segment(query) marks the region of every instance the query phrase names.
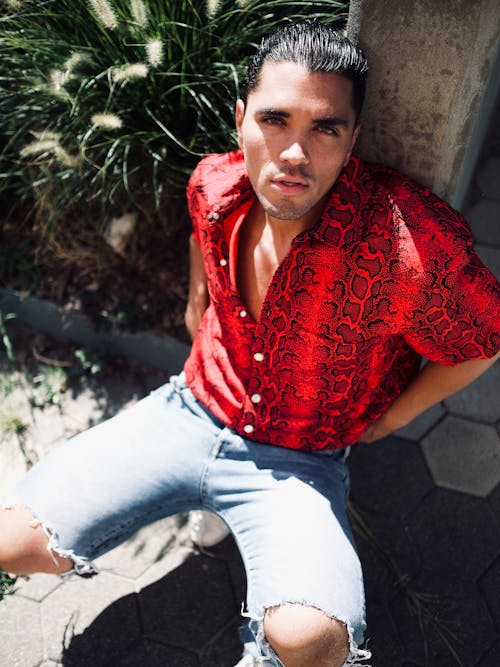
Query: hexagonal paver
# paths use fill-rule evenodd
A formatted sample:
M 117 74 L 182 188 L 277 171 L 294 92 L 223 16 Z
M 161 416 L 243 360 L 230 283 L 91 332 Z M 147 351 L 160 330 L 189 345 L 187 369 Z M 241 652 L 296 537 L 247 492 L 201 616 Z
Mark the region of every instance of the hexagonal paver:
M 484 497 L 500 482 L 500 437 L 496 428 L 453 417 L 447 417 L 422 440 L 422 449 L 436 484 L 444 488 L 461 491 Z
M 238 614 L 232 622 L 219 633 L 215 635 L 207 646 L 200 654 L 200 663 L 202 667 L 214 667 L 229 666 L 237 664 L 242 655 L 242 645 L 239 638 L 238 630 L 242 620 Z
M 134 591 L 133 583 L 107 573 L 101 573 L 97 576 L 90 579 L 72 577 L 66 580 L 63 585 L 45 599 L 41 604 L 42 626 L 47 656 L 64 664 L 104 666 L 127 645 L 140 636 L 140 624 L 137 605 L 137 597 Z
M 500 555 L 493 563 L 487 572 L 483 575 L 479 581 L 479 586 L 481 591 L 490 611 L 492 617 L 495 623 L 497 631 L 500 633 Z
M 488 199 L 479 199 L 466 213 L 466 217 L 470 224 L 474 237 L 478 242 L 489 243 L 500 245 L 500 201 Z
M 498 667 L 500 652 L 500 640 L 493 645 L 482 658 L 478 664 L 478 667 Z
M 500 167 L 500 157 L 494 156 L 490 156 L 480 167 L 477 174 L 476 181 L 485 197 L 489 199 L 500 199 L 500 189 L 498 185 L 499 181 Z
M 492 273 L 496 276 L 497 280 L 500 280 L 500 254 L 497 248 L 492 247 L 487 245 L 480 244 L 476 244 L 475 249 L 482 262 L 487 266 Z
M 53 575 L 45 574 L 35 574 L 24 580 L 20 578 L 16 583 L 16 595 L 30 599 L 37 602 L 40 602 L 59 587 L 63 584 L 61 578 Z
M 424 412 L 413 420 L 406 426 L 394 432 L 394 435 L 406 439 L 414 441 L 419 441 L 445 414 L 445 410 L 442 404 L 439 403 Z
M 438 488 L 435 488 L 407 518 L 410 534 L 420 553 L 424 567 L 430 570 L 446 575 L 456 576 L 465 580 L 474 580 L 484 572 L 500 552 L 500 529 L 488 504 L 480 498 Z
M 495 642 L 496 637 L 487 608 L 473 583 L 468 583 L 456 578 L 424 571 L 420 576 L 410 582 L 410 586 L 419 601 L 419 609 L 412 605 L 413 613 L 409 611 L 408 601 L 401 592 L 390 605 L 391 615 L 398 629 L 400 638 L 403 644 L 405 658 L 416 663 L 440 667 L 475 666 L 486 648 Z
M 388 600 L 394 593 L 401 581 L 417 574 L 421 567 L 421 561 L 417 550 L 412 540 L 407 527 L 402 519 L 369 512 L 365 511 L 359 513 L 369 533 L 364 535 L 359 529 L 356 522 L 351 520 L 356 541 L 357 549 L 362 565 L 367 599 Z
M 161 637 L 161 642 L 189 650 L 200 649 L 240 611 L 235 603 L 229 574 L 225 563 L 212 557 L 204 556 L 192 556 L 160 580 L 140 591 L 139 597 L 142 620 L 145 633 L 150 636 Z
M 385 603 L 368 598 L 366 611 L 367 627 L 365 635 L 367 642 L 367 647 L 372 653 L 372 659 L 368 662 L 375 667 L 379 665 L 384 667 L 401 665 L 403 658 L 403 649 L 395 626 Z
M 109 663 L 107 663 L 107 667 L 199 667 L 200 664 L 195 654 L 178 648 L 164 645 L 148 638 L 142 638 L 142 639 L 127 647 L 122 653 Z
M 33 667 L 43 661 L 43 643 L 39 607 L 35 602 L 14 596 L 5 597 L 0 603 L 0 665 L 7 667 Z
M 500 398 L 499 394 L 500 386 L 500 363 L 496 363 L 493 367 L 489 368 L 484 374 L 466 388 L 445 400 L 445 404 L 449 411 L 461 417 L 470 417 L 488 422 L 493 424 L 500 419 Z
M 493 510 L 494 515 L 498 518 L 497 524 L 500 525 L 500 485 L 499 483 L 488 496 L 487 501 L 490 506 Z
M 127 578 L 136 579 L 142 575 L 151 565 L 162 560 L 168 554 L 178 546 L 178 528 L 184 522 L 179 515 L 158 521 L 141 529 L 125 542 L 97 560 L 96 565 L 100 570 L 109 571 Z
M 399 517 L 412 510 L 433 486 L 433 482 L 418 444 L 395 437 L 389 437 L 381 441 L 367 445 L 357 445 L 352 448 L 348 461 L 351 474 L 351 498 L 360 509 L 367 508 L 373 511 Z

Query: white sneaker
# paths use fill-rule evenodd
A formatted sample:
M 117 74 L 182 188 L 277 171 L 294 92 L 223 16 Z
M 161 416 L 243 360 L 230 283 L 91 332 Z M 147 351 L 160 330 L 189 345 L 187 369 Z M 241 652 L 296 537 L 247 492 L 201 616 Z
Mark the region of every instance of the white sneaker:
M 246 650 L 244 650 L 241 660 L 233 667 L 259 667 L 263 664 L 261 662 Z
M 189 529 L 191 540 L 200 547 L 210 547 L 215 545 L 222 541 L 230 532 L 225 522 L 213 513 L 206 511 L 197 510 L 189 512 Z

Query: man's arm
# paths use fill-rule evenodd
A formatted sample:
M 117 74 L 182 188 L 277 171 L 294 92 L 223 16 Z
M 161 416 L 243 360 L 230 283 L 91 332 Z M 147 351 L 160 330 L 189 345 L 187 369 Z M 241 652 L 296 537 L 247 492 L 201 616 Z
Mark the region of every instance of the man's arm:
M 387 411 L 372 424 L 368 428 L 360 437 L 359 442 L 370 443 L 383 437 L 404 426 L 427 409 L 462 389 L 476 379 L 500 358 L 500 351 L 493 358 L 467 361 L 452 367 L 433 362 L 427 363 L 408 387 L 396 400 Z
M 200 322 L 209 302 L 207 283 L 207 279 L 202 255 L 200 247 L 192 235 L 189 242 L 190 267 L 189 290 L 187 308 L 186 306 L 185 320 L 186 328 L 193 339 L 199 327 Z

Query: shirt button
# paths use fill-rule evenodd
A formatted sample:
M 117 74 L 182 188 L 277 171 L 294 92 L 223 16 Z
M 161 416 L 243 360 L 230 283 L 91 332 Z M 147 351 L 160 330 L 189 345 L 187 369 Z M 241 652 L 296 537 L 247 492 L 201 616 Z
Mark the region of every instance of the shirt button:
M 247 316 L 247 312 L 246 310 L 242 310 L 239 312 L 239 316 L 243 318 Z
M 220 266 L 224 266 L 223 267 L 227 265 L 227 260 L 223 258 L 223 259 L 220 260 Z
M 259 403 L 262 399 L 261 395 L 257 393 L 256 393 L 251 396 L 251 401 L 255 404 Z
M 262 362 L 264 359 L 264 354 L 260 352 L 256 352 L 253 356 L 256 362 Z
M 251 424 L 247 424 L 243 427 L 243 431 L 248 434 L 252 433 L 254 430 L 254 426 Z
M 218 220 L 220 216 L 219 215 L 216 211 L 213 211 L 212 214 L 212 216 L 214 220 Z

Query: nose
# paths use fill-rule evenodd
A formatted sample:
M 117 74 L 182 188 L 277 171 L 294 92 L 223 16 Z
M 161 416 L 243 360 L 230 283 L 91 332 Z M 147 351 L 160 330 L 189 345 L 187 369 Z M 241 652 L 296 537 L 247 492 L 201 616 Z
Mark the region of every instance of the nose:
M 306 164 L 309 162 L 309 156 L 303 140 L 295 139 L 287 143 L 287 144 L 282 150 L 280 154 L 281 160 L 295 166 Z

